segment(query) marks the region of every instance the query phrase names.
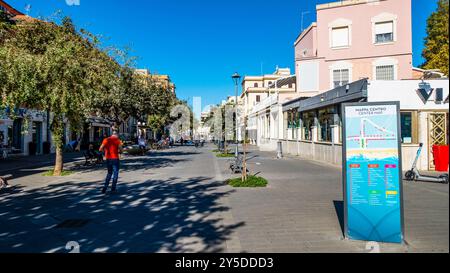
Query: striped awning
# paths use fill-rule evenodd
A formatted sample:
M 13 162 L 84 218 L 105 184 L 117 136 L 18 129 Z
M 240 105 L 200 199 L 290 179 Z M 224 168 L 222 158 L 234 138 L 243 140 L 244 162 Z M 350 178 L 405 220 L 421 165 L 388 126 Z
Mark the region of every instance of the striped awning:
M 287 77 L 280 80 L 275 81 L 273 84 L 269 85 L 270 90 L 271 89 L 275 88 L 279 88 L 290 84 L 295 84 L 296 82 L 296 77 L 295 75 L 293 76 Z

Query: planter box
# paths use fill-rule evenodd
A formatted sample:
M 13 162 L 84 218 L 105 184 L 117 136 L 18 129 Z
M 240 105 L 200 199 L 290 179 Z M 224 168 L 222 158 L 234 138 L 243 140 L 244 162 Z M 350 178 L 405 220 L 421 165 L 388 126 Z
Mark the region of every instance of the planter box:
M 449 167 L 449 146 L 447 145 L 433 145 L 432 150 L 434 159 L 435 169 L 437 171 L 443 172 L 447 172 Z

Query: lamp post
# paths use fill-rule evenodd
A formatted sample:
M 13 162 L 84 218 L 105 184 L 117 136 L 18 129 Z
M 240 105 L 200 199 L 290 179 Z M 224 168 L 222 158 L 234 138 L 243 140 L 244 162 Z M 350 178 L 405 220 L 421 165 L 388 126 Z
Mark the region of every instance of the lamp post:
M 241 77 L 236 71 L 232 76 L 232 78 L 235 84 L 235 117 L 236 123 L 235 121 L 236 130 L 235 145 L 236 143 L 235 155 L 236 159 L 238 157 L 239 153 L 238 145 L 239 147 L 238 138 L 238 85 L 240 82 Z

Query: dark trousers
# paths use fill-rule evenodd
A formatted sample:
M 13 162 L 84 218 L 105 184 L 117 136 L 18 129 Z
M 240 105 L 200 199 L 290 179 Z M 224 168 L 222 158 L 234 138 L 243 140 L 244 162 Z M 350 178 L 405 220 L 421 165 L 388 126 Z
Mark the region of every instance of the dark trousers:
M 114 190 L 115 190 L 118 182 L 119 171 L 120 167 L 120 163 L 119 159 L 109 159 L 106 161 L 108 172 L 108 173 L 106 177 L 104 185 L 104 189 L 107 189 L 109 185 L 111 178 L 113 179 L 112 188 Z

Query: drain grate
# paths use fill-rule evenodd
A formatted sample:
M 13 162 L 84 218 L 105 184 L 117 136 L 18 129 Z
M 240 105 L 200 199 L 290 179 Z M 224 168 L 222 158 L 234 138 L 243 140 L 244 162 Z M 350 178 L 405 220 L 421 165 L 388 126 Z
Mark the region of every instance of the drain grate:
M 83 227 L 89 223 L 90 221 L 90 219 L 67 219 L 69 220 L 65 220 L 54 227 L 58 229 L 65 228 L 79 228 Z

